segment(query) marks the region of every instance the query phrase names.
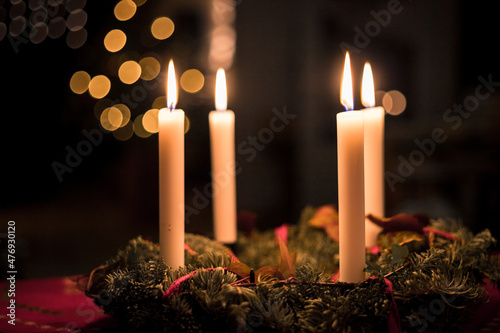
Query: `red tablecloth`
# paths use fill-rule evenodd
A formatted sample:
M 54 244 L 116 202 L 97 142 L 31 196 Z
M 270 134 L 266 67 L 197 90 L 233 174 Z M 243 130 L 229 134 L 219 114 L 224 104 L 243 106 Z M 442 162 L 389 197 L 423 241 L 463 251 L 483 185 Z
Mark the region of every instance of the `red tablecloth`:
M 0 302 L 0 332 L 7 333 L 27 332 L 32 333 L 49 333 L 62 332 L 66 333 L 87 332 L 121 332 L 113 318 L 106 315 L 81 291 L 76 288 L 75 278 L 65 277 L 15 281 L 15 297 L 9 297 L 8 293 L 10 286 L 7 280 L 0 282 L 1 297 Z M 490 296 L 490 301 L 471 313 L 468 324 L 463 328 L 465 332 L 500 332 L 500 292 L 487 283 L 486 288 Z M 15 325 L 9 324 L 9 303 L 11 298 L 15 299 Z
M 98 332 L 102 331 L 111 332 L 113 327 L 117 326 L 113 319 L 105 314 L 81 291 L 77 289 L 75 279 L 67 277 L 27 280 L 16 280 L 15 285 L 15 296 L 9 298 L 9 290 L 11 286 L 8 280 L 0 282 L 1 297 L 0 304 L 0 332 L 10 333 L 25 332 L 53 333 L 58 332 L 72 333 L 81 332 Z M 15 299 L 15 325 L 10 324 L 11 320 L 9 307 L 11 299 Z

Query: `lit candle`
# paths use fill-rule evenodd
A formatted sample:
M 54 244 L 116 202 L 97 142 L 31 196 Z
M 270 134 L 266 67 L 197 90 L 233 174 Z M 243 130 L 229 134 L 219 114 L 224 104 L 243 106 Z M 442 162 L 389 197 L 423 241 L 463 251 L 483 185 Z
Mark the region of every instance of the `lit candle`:
M 236 210 L 236 192 L 235 159 L 234 127 L 235 119 L 234 112 L 227 109 L 227 93 L 225 73 L 223 69 L 218 69 L 216 77 L 215 102 L 216 106 L 216 110 L 209 113 L 209 120 L 211 151 L 213 198 L 213 210 L 214 230 L 215 240 L 223 243 L 230 244 L 235 243 L 237 239 Z
M 384 160 L 384 118 L 385 112 L 382 107 L 375 107 L 375 102 L 374 83 L 372 71 L 370 64 L 366 63 L 364 67 L 361 94 L 362 104 L 367 108 L 363 110 L 364 116 L 364 154 L 365 200 L 365 214 L 373 214 L 380 217 L 384 217 L 385 213 L 384 208 L 384 180 L 383 176 Z M 367 219 L 365 223 L 365 247 L 371 247 L 376 245 L 377 236 L 381 228 Z
M 353 109 L 352 82 L 349 56 L 347 52 L 345 61 L 341 87 L 341 102 L 348 112 L 339 112 L 336 117 L 337 121 L 338 181 L 339 239 L 339 281 L 344 282 L 356 283 L 365 279 L 364 269 L 365 265 L 365 225 L 364 202 L 364 111 L 348 111 Z
M 185 231 L 184 210 L 184 111 L 180 109 L 175 109 L 177 101 L 177 92 L 174 65 L 172 59 L 169 64 L 167 77 L 167 108 L 162 108 L 159 112 L 159 202 L 160 209 L 159 213 L 160 223 L 159 229 L 160 235 L 160 254 L 164 259 L 167 265 L 176 269 L 181 266 L 184 266 L 184 235 Z

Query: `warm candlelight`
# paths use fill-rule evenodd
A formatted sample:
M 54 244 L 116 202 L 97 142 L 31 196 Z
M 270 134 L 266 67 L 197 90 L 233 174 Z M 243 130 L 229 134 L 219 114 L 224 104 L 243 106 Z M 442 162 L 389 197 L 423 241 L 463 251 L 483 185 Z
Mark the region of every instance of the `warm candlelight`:
M 348 111 L 353 109 L 352 82 L 349 55 L 347 52 L 345 61 L 341 87 L 341 102 L 348 112 L 341 112 L 337 114 L 338 187 L 339 233 L 339 281 L 355 283 L 364 280 L 365 254 L 364 182 L 364 115 L 363 111 Z
M 167 108 L 162 108 L 159 112 L 159 201 L 160 209 L 159 213 L 160 223 L 160 254 L 164 259 L 167 265 L 174 268 L 184 266 L 184 235 L 185 231 L 184 212 L 184 111 L 180 109 L 175 109 L 177 102 L 177 93 L 175 73 L 172 59 L 169 64 L 167 76 Z
M 374 83 L 372 71 L 370 64 L 366 62 L 363 73 L 361 94 L 362 104 L 367 108 L 363 110 L 364 116 L 364 154 L 365 200 L 365 214 L 371 214 L 382 217 L 385 215 L 384 206 L 384 178 L 383 174 L 384 162 L 384 118 L 385 112 L 382 107 L 375 107 L 375 96 Z M 376 245 L 377 236 L 381 228 L 368 220 L 365 221 L 365 246 L 370 247 Z
M 215 239 L 220 242 L 228 244 L 236 243 L 237 237 L 236 212 L 236 192 L 235 159 L 234 126 L 235 121 L 234 112 L 227 109 L 227 91 L 225 74 L 223 69 L 218 69 L 216 77 L 215 102 L 216 106 L 216 111 L 209 112 L 209 119 L 211 150 L 213 197 L 213 209 L 214 231 Z

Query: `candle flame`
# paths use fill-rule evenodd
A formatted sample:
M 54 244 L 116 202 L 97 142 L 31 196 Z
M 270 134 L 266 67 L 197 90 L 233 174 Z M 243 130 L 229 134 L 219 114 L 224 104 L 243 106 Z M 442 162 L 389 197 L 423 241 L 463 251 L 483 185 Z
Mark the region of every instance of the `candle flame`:
M 344 67 L 340 92 L 341 103 L 347 111 L 353 110 L 354 106 L 353 100 L 352 79 L 350 61 L 349 53 L 346 52 Z
M 219 111 L 225 111 L 227 108 L 227 95 L 226 78 L 224 69 L 220 68 L 219 68 L 216 75 L 215 96 L 215 100 L 216 110 Z
M 371 67 L 369 63 L 365 63 L 362 80 L 361 97 L 362 103 L 366 108 L 375 107 L 375 95 L 373 75 Z
M 174 110 L 176 106 L 177 102 L 177 90 L 175 72 L 174 63 L 173 65 L 173 60 L 170 60 L 168 68 L 167 77 L 167 106 L 170 110 Z

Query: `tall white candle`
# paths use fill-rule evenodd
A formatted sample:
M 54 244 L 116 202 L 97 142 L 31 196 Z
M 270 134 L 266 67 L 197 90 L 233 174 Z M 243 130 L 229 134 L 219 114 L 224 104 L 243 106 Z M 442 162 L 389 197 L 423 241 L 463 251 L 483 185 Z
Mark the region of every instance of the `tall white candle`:
M 216 110 L 209 113 L 209 120 L 211 151 L 213 198 L 213 214 L 215 239 L 220 242 L 231 244 L 237 241 L 236 205 L 235 149 L 234 137 L 235 119 L 233 111 L 227 109 L 227 92 L 225 74 L 223 69 L 219 69 L 217 73 L 216 80 L 215 98 Z
M 339 281 L 344 282 L 356 283 L 365 279 L 364 269 L 365 265 L 365 236 L 364 191 L 364 111 L 349 111 L 337 113 L 338 189 L 339 219 Z M 349 57 L 347 52 L 344 66 L 344 70 L 341 87 L 341 102 L 347 110 L 353 110 L 352 82 Z
M 372 70 L 370 64 L 366 62 L 363 73 L 361 96 L 362 104 L 367 108 L 363 110 L 364 116 L 364 154 L 365 200 L 365 216 L 370 213 L 383 218 L 385 214 L 384 185 L 384 122 L 385 110 L 381 107 L 375 107 L 375 96 Z M 370 247 L 376 245 L 377 236 L 381 229 L 380 227 L 366 219 L 365 224 L 365 246 Z
M 180 109 L 175 109 L 177 101 L 177 92 L 174 65 L 171 60 L 168 67 L 167 90 L 167 108 L 162 108 L 159 112 L 159 185 L 160 254 L 164 259 L 167 265 L 176 269 L 177 268 L 184 265 L 184 235 L 185 231 L 184 208 L 184 111 Z

